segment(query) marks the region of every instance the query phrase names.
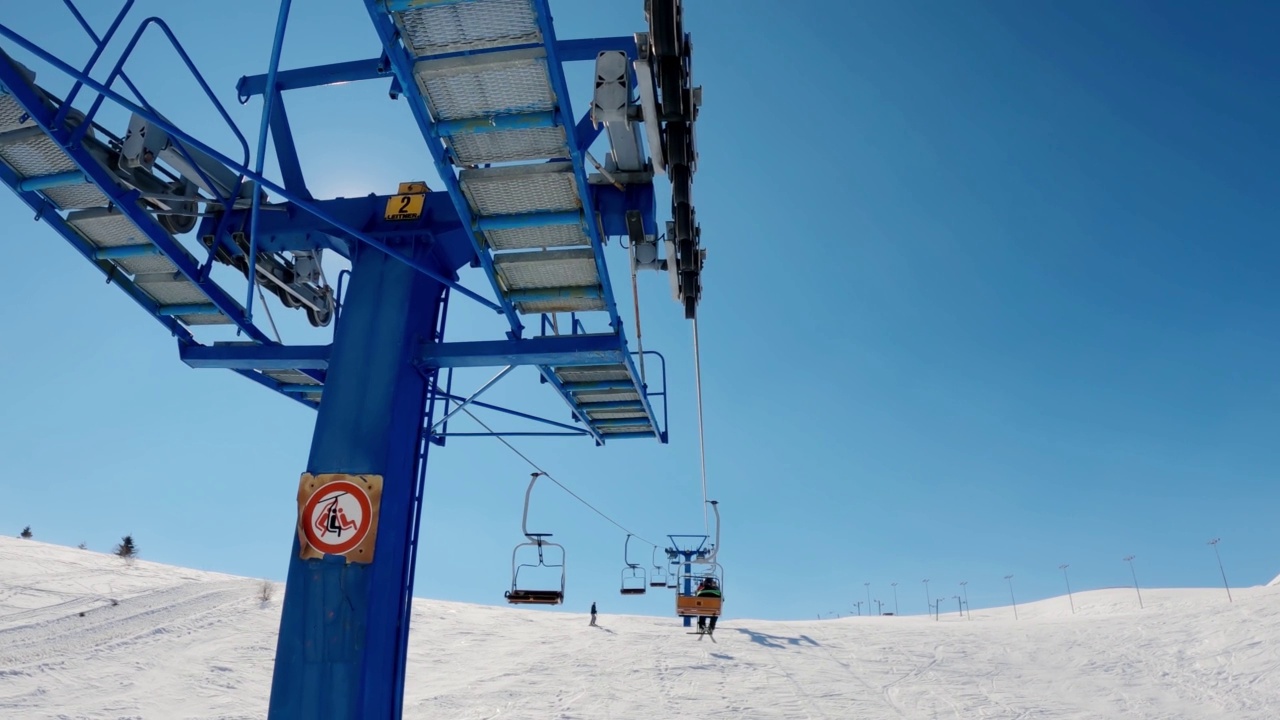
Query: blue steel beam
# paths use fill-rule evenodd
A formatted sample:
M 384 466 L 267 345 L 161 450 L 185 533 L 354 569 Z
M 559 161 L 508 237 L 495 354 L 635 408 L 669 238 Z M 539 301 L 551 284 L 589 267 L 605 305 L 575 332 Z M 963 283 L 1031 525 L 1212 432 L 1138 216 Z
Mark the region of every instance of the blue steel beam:
M 582 434 L 591 435 L 592 433 L 587 429 L 566 424 L 529 414 L 476 400 L 473 400 L 470 404 L 475 407 L 487 409 L 517 417 L 530 420 L 560 428 L 574 431 L 574 434 Z M 465 398 L 445 392 L 437 393 L 441 399 L 461 402 Z
M 351 236 L 342 226 L 354 228 L 371 237 L 409 239 L 416 237 L 433 238 L 438 243 L 444 242 L 449 234 L 466 232 L 458 220 L 446 193 L 426 193 L 421 217 L 414 220 L 385 220 L 384 211 L 391 195 L 372 195 L 364 197 L 309 201 L 308 205 L 322 211 L 327 218 L 318 217 L 293 203 L 282 203 L 274 212 L 264 212 L 259 216 L 260 249 L 266 251 L 329 249 L 351 259 L 352 253 Z M 248 210 L 240 209 L 231 212 L 229 226 L 236 227 L 248 220 Z M 216 225 L 215 218 L 205 218 L 199 233 L 203 235 L 211 234 Z M 466 258 L 459 258 L 464 264 L 472 259 L 469 253 Z M 456 249 L 452 243 L 445 243 L 447 248 Z
M 271 136 L 276 150 L 276 158 L 285 187 L 306 199 L 314 198 L 307 188 L 282 96 L 277 91 L 274 103 L 274 109 L 270 119 Z
M 329 364 L 332 345 L 304 346 L 288 346 L 276 344 L 216 344 L 212 346 L 185 344 L 178 347 L 181 361 L 193 368 L 221 368 L 237 370 L 278 370 L 297 369 L 326 370 Z
M 418 338 L 432 336 L 441 312 L 442 286 L 431 277 L 375 249 L 363 248 L 354 261 L 342 322 L 337 325 L 325 397 L 321 402 L 306 471 L 311 474 L 342 473 L 382 476 L 374 552 L 369 563 L 337 556 L 302 560 L 298 535 L 294 533 L 275 660 L 268 719 L 312 718 L 348 720 L 398 717 L 405 637 L 409 630 L 406 613 L 411 597 L 412 532 L 422 497 L 416 492 L 418 472 L 425 457 L 419 454 L 422 422 L 434 391 L 435 373 L 421 373 L 411 362 Z M 419 262 L 437 262 L 423 249 L 416 254 Z M 434 275 L 445 275 L 457 269 L 437 265 Z
M 539 337 L 520 340 L 437 343 L 428 343 L 418 352 L 417 361 L 421 366 L 443 368 L 519 365 L 541 365 L 556 366 L 610 364 L 620 363 L 626 354 L 621 338 L 610 334 Z
M 612 364 L 619 363 L 625 351 L 617 335 L 601 335 L 544 337 L 519 340 L 440 343 L 424 343 L 415 360 L 420 366 L 441 368 L 502 366 L 509 365 L 551 365 L 558 366 Z M 191 368 L 255 369 L 260 370 L 297 369 L 327 369 L 331 346 L 288 346 L 273 344 L 220 344 L 215 346 L 185 345 L 179 348 L 180 359 Z M 622 387 L 631 387 L 629 383 L 622 383 Z
M 626 52 L 629 60 L 637 60 L 638 54 L 634 36 L 607 37 L 563 40 L 556 41 L 556 53 L 561 62 L 588 61 L 594 61 L 600 52 L 619 51 Z
M 278 91 L 315 87 L 382 78 L 390 78 L 385 57 L 374 58 L 289 70 L 278 70 L 275 84 Z M 264 94 L 267 84 L 267 74 L 242 76 L 237 84 L 237 91 L 240 101 L 244 103 L 254 96 Z

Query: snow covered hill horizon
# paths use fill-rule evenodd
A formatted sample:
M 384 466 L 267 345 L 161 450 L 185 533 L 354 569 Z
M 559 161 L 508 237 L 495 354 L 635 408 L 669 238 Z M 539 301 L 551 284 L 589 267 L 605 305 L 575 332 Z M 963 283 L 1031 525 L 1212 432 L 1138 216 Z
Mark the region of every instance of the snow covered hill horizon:
M 598 629 L 576 614 L 415 599 L 405 706 L 405 718 L 531 718 L 636 720 L 654 718 L 1280 718 L 1280 582 L 1279 578 L 1265 586 L 1235 589 L 1230 604 L 1221 589 L 1144 589 L 1142 610 L 1131 588 L 1077 592 L 1074 615 L 1065 596 L 1019 605 L 1016 621 L 1011 608 L 984 609 L 965 619 L 953 607 L 936 621 L 926 617 L 858 617 L 819 621 L 759 621 L 732 616 L 731 597 L 714 642 L 687 635 L 675 619 L 603 614 Z M 127 566 L 114 556 L 26 540 L 0 538 L 0 719 L 234 719 L 265 716 L 282 590 L 263 603 L 260 580 L 137 561 Z

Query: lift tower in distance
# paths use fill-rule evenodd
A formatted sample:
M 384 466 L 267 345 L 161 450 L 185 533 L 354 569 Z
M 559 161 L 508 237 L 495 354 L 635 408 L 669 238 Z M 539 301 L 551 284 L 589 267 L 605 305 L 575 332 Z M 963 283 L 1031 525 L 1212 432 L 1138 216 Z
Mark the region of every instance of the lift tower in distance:
M 91 49 L 87 63 L 70 64 L 14 30 L 0 10 L 0 180 L 46 225 L 175 338 L 179 358 L 192 368 L 223 368 L 317 411 L 312 448 L 301 476 L 268 718 L 399 718 L 427 452 L 451 436 L 448 419 L 465 406 L 493 409 L 604 443 L 633 438 L 667 441 L 665 364 L 656 352 L 630 349 L 606 264 L 606 239 L 625 237 L 632 282 L 639 270 L 664 271 L 686 318 L 697 319 L 704 254 L 692 198 L 700 88 L 692 86 L 692 50 L 680 0 L 645 1 L 646 30 L 632 36 L 562 40 L 556 36 L 549 0 L 351 0 L 366 11 L 373 30 L 369 58 L 312 67 L 279 68 L 292 2 L 280 0 L 267 72 L 240 78 L 236 98 L 262 106 L 256 142 L 249 143 L 163 17 L 126 22 L 135 0 L 126 0 L 107 28 L 95 29 L 72 0 L 41 6 L 60 27 L 80 27 Z M 365 81 L 385 86 L 391 100 L 369 112 L 410 113 L 429 151 L 439 186 L 413 179 L 364 197 L 320 199 L 308 189 L 284 101 L 288 90 Z M 478 396 L 518 366 L 530 366 L 569 409 L 571 423 L 480 402 Z M 167 119 L 164 100 L 178 83 L 198 91 L 237 140 L 231 153 L 210 145 Z M 499 315 L 508 329 L 493 340 L 448 341 L 448 308 L 461 297 Z M 179 58 L 162 89 L 133 82 L 130 59 L 141 38 L 159 36 Z M 268 294 L 332 337 L 309 344 L 285 344 L 259 324 Z M 596 80 L 587 112 L 574 114 L 564 64 L 593 62 Z M 456 368 L 502 367 L 495 379 L 466 397 L 452 393 Z M 323 259 L 336 252 L 352 265 L 330 285 Z M 657 173 L 670 179 L 670 212 L 658 213 Z M 98 115 L 105 103 L 125 111 L 128 125 Z M 279 178 L 264 174 L 268 139 L 272 142 Z M 602 162 L 590 150 L 602 136 L 609 146 Z M 71 86 L 61 98 L 47 89 L 62 78 Z

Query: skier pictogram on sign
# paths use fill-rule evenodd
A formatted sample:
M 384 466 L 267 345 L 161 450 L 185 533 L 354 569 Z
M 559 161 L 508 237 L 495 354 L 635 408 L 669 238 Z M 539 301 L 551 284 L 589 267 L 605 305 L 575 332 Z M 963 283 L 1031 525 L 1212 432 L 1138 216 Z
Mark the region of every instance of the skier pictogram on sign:
M 304 473 L 299 490 L 299 532 L 302 558 L 321 558 L 325 555 L 344 555 L 349 562 L 372 562 L 381 487 L 381 476 L 333 474 L 312 475 Z

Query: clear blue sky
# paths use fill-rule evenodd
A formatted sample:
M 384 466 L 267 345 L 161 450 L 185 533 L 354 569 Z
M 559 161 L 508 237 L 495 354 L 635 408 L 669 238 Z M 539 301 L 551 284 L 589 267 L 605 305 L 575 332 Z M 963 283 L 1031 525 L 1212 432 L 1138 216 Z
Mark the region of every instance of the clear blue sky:
M 1269 3 L 756 2 L 687 1 L 687 25 L 696 40 L 695 81 L 705 86 L 695 196 L 708 252 L 702 332 L 709 484 L 723 511 L 728 616 L 791 619 L 850 609 L 870 581 L 873 599 L 891 600 L 889 582 L 898 581 L 902 613 L 924 612 L 922 578 L 948 597 L 967 579 L 974 607 L 1008 602 L 1003 576 L 1013 572 L 1020 601 L 1063 592 L 1059 563 L 1069 562 L 1076 590 L 1130 582 L 1122 556 L 1133 553 L 1143 585 L 1206 586 L 1220 582 L 1207 540 L 1217 535 L 1232 584 L 1262 584 L 1279 572 L 1280 346 L 1278 89 L 1280 7 Z M 6 258 L 0 265 L 0 368 L 3 372 L 0 530 L 15 533 L 29 523 L 40 540 L 104 549 L 130 531 L 147 559 L 282 580 L 314 413 L 224 371 L 191 371 L 178 360 L 173 339 L 7 193 L 0 194 Z M 647 539 L 702 529 L 689 327 L 657 275 L 642 277 L 645 344 L 669 358 L 672 443 L 622 442 L 600 449 L 583 440 L 516 440 L 520 448 L 583 496 Z M 493 439 L 459 439 L 431 455 L 417 596 L 501 605 L 529 468 Z M 375 82 L 299 92 L 286 98 L 313 191 L 320 197 L 390 192 L 400 180 L 436 179 L 406 106 Z M 236 16 L 182 3 L 139 0 L 134 18 L 163 14 L 253 143 L 261 105 L 235 103 L 235 79 L 266 70 L 275 3 L 238 2 Z M 569 547 L 568 611 L 670 613 L 670 595 L 618 596 L 624 535 L 551 485 L 537 488 L 532 523 Z M 360 1 L 297 2 L 284 53 L 284 67 L 376 56 L 380 48 Z M 235 147 L 195 88 L 159 43 L 148 40 L 130 74 L 164 113 L 223 149 Z M 554 1 L 560 37 L 619 35 L 643 29 L 642 2 Z M 3 22 L 79 64 L 91 49 L 59 3 L 2 10 Z M 563 418 L 563 406 L 524 369 L 503 382 L 488 399 Z M 499 320 L 459 301 L 450 320 L 456 339 L 499 336 Z M 286 342 L 324 342 L 324 336 L 276 308 Z M 611 245 L 620 304 L 631 314 L 622 250 Z M 575 111 L 586 109 L 587 68 L 573 71 Z M 114 9 L 84 2 L 100 30 Z M 39 67 L 40 80 L 61 93 L 66 81 Z M 464 391 L 485 381 L 487 371 L 459 378 Z

